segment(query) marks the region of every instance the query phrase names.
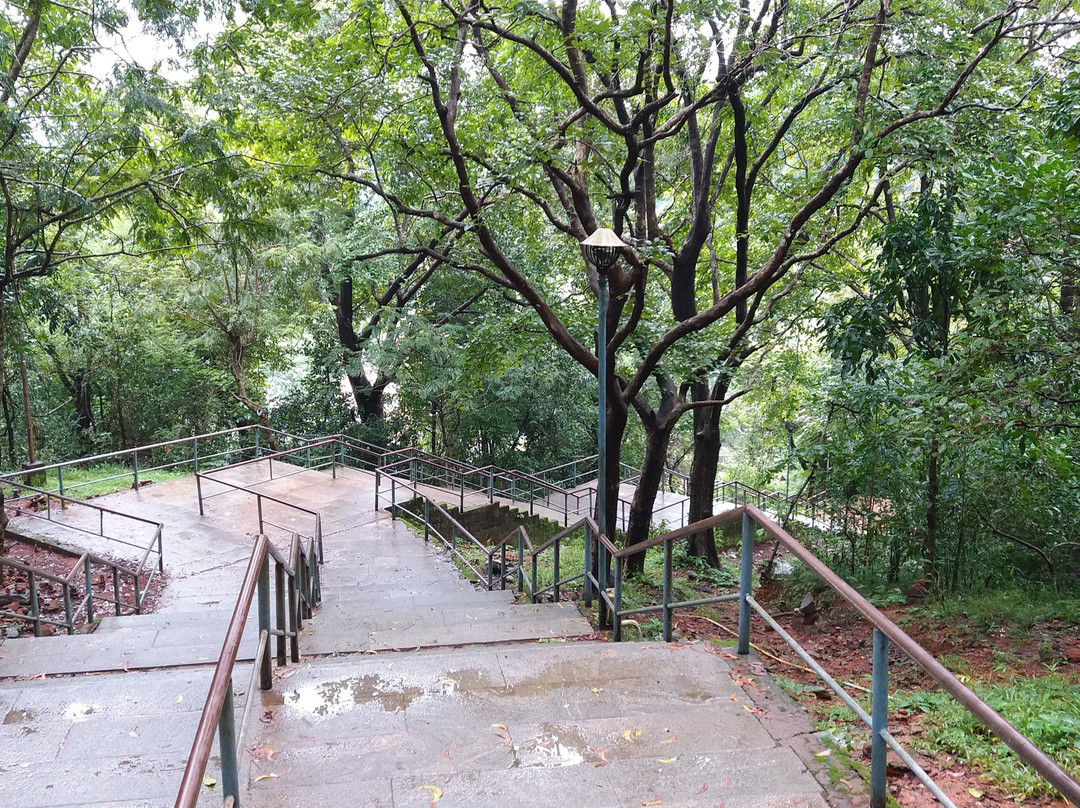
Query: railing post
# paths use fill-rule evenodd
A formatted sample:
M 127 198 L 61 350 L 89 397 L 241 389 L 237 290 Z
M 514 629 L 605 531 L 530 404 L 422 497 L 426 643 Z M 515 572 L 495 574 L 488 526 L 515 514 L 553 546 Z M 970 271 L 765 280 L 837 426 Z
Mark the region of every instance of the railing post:
M 260 439 L 261 429 L 258 427 L 256 427 L 255 432 L 255 455 L 256 459 L 261 457 L 261 452 Z
M 324 563 L 324 557 L 323 536 L 321 526 L 321 512 L 316 512 L 315 517 L 315 529 L 318 546 L 318 563 Z
M 465 509 L 464 499 L 465 497 L 465 476 L 464 472 L 459 472 L 460 478 L 460 509 L 463 513 Z
M 380 467 L 378 464 L 375 468 L 375 510 L 379 510 L 379 489 L 381 474 Z
M 198 464 L 199 460 L 198 453 L 198 439 L 197 437 L 193 439 L 193 451 L 194 473 L 198 475 Z
M 287 637 L 285 591 L 285 575 L 283 565 L 275 560 L 275 610 L 276 626 L 281 633 L 277 636 L 277 662 L 279 667 L 286 665 L 286 651 Z
M 553 564 L 554 568 L 553 589 L 553 594 L 554 602 L 558 603 L 560 600 L 560 554 L 561 540 L 555 542 L 553 550 Z M 534 570 L 535 568 L 535 558 L 534 560 Z
M 139 485 L 138 453 L 136 448 L 133 452 L 133 461 L 134 489 L 138 491 Z
M 112 572 L 115 607 L 115 612 L 116 616 L 121 616 L 122 612 L 121 603 L 121 590 L 119 569 L 113 565 Z
M 164 572 L 163 555 L 163 545 L 162 526 L 158 525 L 156 529 L 156 534 L 159 560 L 158 564 L 159 572 Z
M 614 563 L 614 582 L 613 605 L 612 611 L 613 641 L 620 642 L 622 638 L 621 625 L 622 577 L 622 559 L 615 556 Z M 605 571 L 605 584 L 607 575 Z
M 536 555 L 531 555 L 531 597 L 530 599 L 533 604 L 537 603 L 537 588 L 538 564 Z
M 607 546 L 598 538 L 597 547 L 597 561 L 598 611 L 598 623 L 601 630 L 611 627 L 610 622 L 610 612 L 606 598 L 607 582 L 607 574 L 609 563 Z
M 887 798 L 886 772 L 887 745 L 882 733 L 887 730 L 888 707 L 888 655 L 889 645 L 888 638 L 875 626 L 873 639 L 872 707 L 871 770 L 870 803 L 871 808 L 884 808 Z
M 227 687 L 218 723 L 219 737 L 219 748 L 221 764 L 222 793 L 225 798 L 233 797 L 233 805 L 238 806 L 239 786 L 239 780 L 236 741 L 234 700 L 233 695 L 233 684 L 231 678 Z M 253 698 L 249 693 L 248 698 Z
M 663 610 L 662 614 L 663 626 L 663 637 L 666 642 L 670 642 L 672 637 L 672 611 L 670 607 L 672 600 L 672 541 L 665 541 L 663 545 Z
M 64 498 L 63 466 L 57 467 L 59 493 L 61 498 L 60 503 L 62 510 L 66 508 L 66 504 Z
M 518 582 L 517 587 L 518 593 L 524 590 L 524 575 L 522 565 L 522 559 L 524 547 L 523 538 L 519 528 L 517 539 L 517 559 L 516 563 Z M 535 602 L 535 592 L 533 592 L 533 602 Z
M 88 623 L 93 623 L 94 619 L 93 598 L 92 575 L 90 558 L 87 556 L 84 560 L 84 569 L 87 606 L 86 605 Z
M 268 551 L 264 555 L 260 569 L 257 586 L 259 632 L 268 631 L 268 640 L 270 630 L 269 565 L 270 555 Z M 272 673 L 269 647 L 267 647 L 260 661 L 260 686 L 262 690 L 270 690 L 272 686 Z
M 142 595 L 140 592 L 140 587 L 139 574 L 136 572 L 133 576 L 133 586 L 135 605 L 135 614 L 141 614 Z
M 34 625 L 34 633 L 36 637 L 40 636 L 41 623 L 40 616 L 40 610 L 37 586 L 36 578 L 36 574 L 32 569 L 28 574 L 29 593 L 31 600 L 30 606 L 31 608 L 31 615 Z
M 593 542 L 592 527 L 590 523 L 586 521 L 584 529 L 584 577 L 583 594 L 586 608 L 591 607 L 593 590 L 590 577 L 592 573 L 592 548 Z
M 63 596 L 65 611 L 67 632 L 70 636 L 75 634 L 71 595 L 71 588 L 69 584 L 63 583 Z
M 494 471 L 489 471 L 489 503 L 493 503 L 494 495 Z
M 201 477 L 196 471 L 197 495 L 198 495 L 199 509 L 200 516 L 205 516 L 204 511 L 203 498 L 201 488 Z
M 426 497 L 424 497 L 424 538 L 425 542 L 429 542 L 430 522 L 430 500 Z
M 755 524 L 749 514 L 744 511 L 742 521 L 741 565 L 740 584 L 738 643 L 737 652 L 742 655 L 748 654 L 750 650 L 750 606 L 747 600 L 751 593 L 755 531 Z
M 263 513 L 262 496 L 256 493 L 257 505 L 259 532 L 264 534 L 264 524 Z
M 300 585 L 301 571 L 299 563 L 299 552 L 297 552 L 293 562 L 294 576 L 290 579 L 288 589 L 288 601 L 290 644 L 290 655 L 292 663 L 299 662 L 299 621 L 298 586 Z M 299 549 L 300 539 L 294 536 L 296 542 L 295 546 Z

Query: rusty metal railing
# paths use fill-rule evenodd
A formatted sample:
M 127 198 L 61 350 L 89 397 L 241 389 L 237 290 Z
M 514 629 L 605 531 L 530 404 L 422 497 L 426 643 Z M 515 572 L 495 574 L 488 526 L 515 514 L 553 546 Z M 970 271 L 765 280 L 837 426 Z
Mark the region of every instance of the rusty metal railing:
M 756 614 L 775 630 L 871 730 L 871 808 L 883 808 L 887 799 L 885 762 L 887 749 L 893 749 L 928 790 L 947 808 L 955 808 L 946 795 L 888 731 L 888 644 L 897 646 L 938 684 L 1073 804 L 1080 807 L 1080 783 L 954 676 L 939 661 L 753 503 L 745 505 L 626 548 L 617 548 L 606 536 L 598 535 L 598 571 L 585 564 L 586 598 L 590 595 L 590 584 L 601 602 L 601 624 L 610 619 L 614 640 L 621 640 L 622 620 L 640 613 L 661 612 L 663 639 L 672 640 L 672 614 L 675 610 L 726 601 L 738 601 L 740 608 L 737 651 L 742 655 L 750 652 L 750 620 Z M 869 714 L 768 613 L 752 596 L 753 550 L 758 528 L 785 548 L 868 620 L 874 627 L 872 704 Z M 675 543 L 697 532 L 735 521 L 743 522 L 739 593 L 691 601 L 674 602 L 672 551 Z M 664 555 L 661 603 L 632 609 L 622 608 L 622 581 L 627 559 L 660 546 Z M 547 548 L 536 548 L 535 555 Z
M 279 524 L 267 518 L 264 504 L 268 502 L 311 516 L 314 524 L 312 534 L 303 536 L 314 540 L 320 564 L 323 558 L 322 516 L 319 512 L 255 490 L 247 485 L 217 478 L 208 473 L 199 472 L 196 477 L 200 516 L 205 516 L 205 501 L 230 492 L 241 492 L 255 497 L 257 510 L 258 530 L 260 534 L 265 533 L 268 525 L 290 533 L 296 532 L 292 526 Z M 213 494 L 204 494 L 203 489 L 204 480 L 224 487 L 228 490 Z M 273 462 L 267 455 L 262 458 L 246 461 L 243 465 L 265 461 Z M 235 465 L 216 470 L 218 472 L 234 468 Z
M 458 543 L 486 555 L 489 549 L 441 505 L 412 485 L 376 470 L 375 510 L 379 510 L 384 498 L 390 499 L 386 506 L 394 519 L 401 518 L 403 514 L 421 524 L 425 541 L 430 541 L 433 536 L 461 563 L 472 572 L 478 582 L 485 583 L 487 589 L 492 589 L 490 556 L 485 582 L 485 575 L 462 550 Z M 433 512 L 441 518 L 441 522 L 449 527 L 449 535 L 440 530 L 431 517 Z M 418 500 L 423 503 L 423 508 L 414 510 L 409 504 Z M 380 484 L 383 479 L 389 480 L 389 489 L 383 488 L 380 492 Z M 399 500 L 399 492 L 410 496 L 409 500 Z
M 300 661 L 299 632 L 320 600 L 319 572 L 317 550 L 312 539 L 305 546 L 298 535 L 293 535 L 288 561 L 277 551 L 265 534 L 260 534 L 256 540 L 227 631 L 192 745 L 174 808 L 193 808 L 198 800 L 216 732 L 221 763 L 222 798 L 226 806 L 240 805 L 240 756 L 245 749 L 244 732 L 253 703 L 256 685 L 262 690 L 271 690 L 273 683 L 270 639 L 277 638 L 276 661 L 279 666 Z M 259 641 L 238 734 L 233 699 L 233 674 L 250 607 L 257 594 Z M 271 593 L 270 572 L 271 561 L 274 567 L 274 585 Z M 271 594 L 275 604 L 275 620 L 271 621 Z

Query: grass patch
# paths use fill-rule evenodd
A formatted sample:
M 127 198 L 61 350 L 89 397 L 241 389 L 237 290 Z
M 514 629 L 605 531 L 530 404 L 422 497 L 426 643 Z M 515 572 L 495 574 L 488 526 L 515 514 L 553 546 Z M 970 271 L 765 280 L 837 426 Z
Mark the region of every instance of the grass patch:
M 117 463 L 101 463 L 90 466 L 68 466 L 63 469 L 64 496 L 80 500 L 131 489 L 134 479 L 132 467 Z M 163 482 L 191 475 L 192 471 L 188 464 L 168 469 L 140 471 L 140 483 L 144 484 L 148 481 Z M 32 487 L 59 493 L 60 479 L 57 469 L 51 469 L 45 473 L 45 483 L 37 482 Z M 5 497 L 11 496 L 11 489 L 19 487 L 5 484 Z
M 1032 589 L 988 590 L 952 595 L 943 603 L 939 601 L 929 602 L 920 607 L 912 608 L 912 612 L 928 619 L 949 623 L 967 622 L 984 631 L 1003 629 L 1019 633 L 1025 633 L 1031 630 L 1037 623 L 1056 619 L 1080 624 L 1080 599 L 1065 596 L 1047 589 Z
M 892 705 L 920 712 L 925 732 L 911 743 L 917 751 L 932 757 L 948 752 L 967 765 L 982 771 L 988 779 L 1004 788 L 1016 799 L 1030 799 L 1055 793 L 1047 782 L 1013 753 L 946 692 L 917 692 L 895 694 Z M 1080 700 L 1076 697 L 1078 683 L 1061 676 L 1045 676 L 1018 682 L 1014 684 L 974 688 L 978 695 L 1067 771 L 1080 771 Z

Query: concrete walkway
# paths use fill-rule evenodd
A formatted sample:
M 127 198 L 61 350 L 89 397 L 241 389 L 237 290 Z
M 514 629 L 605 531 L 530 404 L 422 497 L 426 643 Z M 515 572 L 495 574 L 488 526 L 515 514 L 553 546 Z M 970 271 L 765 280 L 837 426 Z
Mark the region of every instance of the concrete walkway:
M 825 806 L 824 794 L 805 766 L 817 762 L 809 722 L 740 659 L 704 644 L 676 645 L 580 641 L 593 631 L 573 604 L 516 604 L 508 592 L 480 592 L 462 579 L 451 561 L 400 523 L 373 509 L 373 477 L 358 471 L 328 474 L 304 471 L 264 483 L 257 467 L 243 470 L 256 489 L 321 512 L 324 536 L 323 605 L 303 629 L 301 663 L 276 670 L 273 691 L 244 693 L 251 666 L 241 663 L 234 678 L 238 716 L 247 699 L 255 698 L 242 765 L 244 806 L 354 805 L 383 806 L 590 805 Z M 6 641 L 0 656 L 0 806 L 171 806 L 257 525 L 254 496 L 234 491 L 209 500 L 201 518 L 191 478 L 102 498 L 102 504 L 164 521 L 167 580 L 158 614 L 104 619 L 96 634 Z M 279 508 L 272 520 L 306 533 L 305 515 Z M 205 787 L 199 805 L 220 805 L 220 792 Z M 241 656 L 251 659 L 254 631 L 249 629 Z M 215 748 L 209 775 L 220 778 Z

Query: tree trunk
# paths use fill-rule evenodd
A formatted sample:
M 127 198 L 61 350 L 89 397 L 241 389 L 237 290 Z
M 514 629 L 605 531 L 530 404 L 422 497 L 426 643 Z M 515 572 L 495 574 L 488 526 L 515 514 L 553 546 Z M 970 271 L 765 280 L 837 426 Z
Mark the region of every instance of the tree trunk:
M 661 425 L 652 425 L 647 429 L 646 440 L 646 449 L 638 485 L 632 502 L 624 547 L 630 547 L 648 540 L 652 522 L 652 517 L 656 496 L 665 470 L 668 445 L 675 419 L 665 419 Z M 627 574 L 642 573 L 644 569 L 645 554 L 641 553 L 628 557 Z
M 688 523 L 693 523 L 713 516 L 716 478 L 721 444 L 719 425 L 721 406 L 696 408 L 693 413 L 694 423 L 693 457 L 690 478 Z M 689 555 L 702 558 L 712 567 L 719 568 L 719 560 L 715 542 L 715 533 L 712 528 L 692 535 L 688 540 Z M 698 382 L 693 385 L 692 392 L 695 400 L 702 400 L 712 394 L 706 382 Z M 726 391 L 726 384 L 719 392 L 721 398 Z
M 935 437 L 931 442 L 928 456 L 927 479 L 926 532 L 923 551 L 924 557 L 924 575 L 928 581 L 937 583 L 936 557 L 937 551 L 938 506 L 939 484 L 938 461 L 939 457 L 939 443 Z

